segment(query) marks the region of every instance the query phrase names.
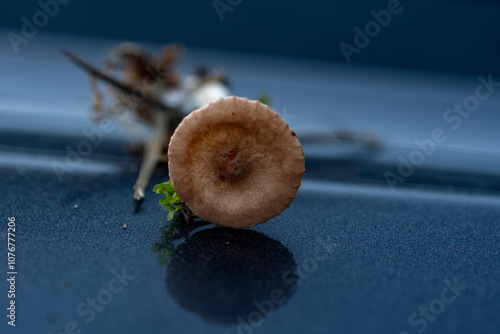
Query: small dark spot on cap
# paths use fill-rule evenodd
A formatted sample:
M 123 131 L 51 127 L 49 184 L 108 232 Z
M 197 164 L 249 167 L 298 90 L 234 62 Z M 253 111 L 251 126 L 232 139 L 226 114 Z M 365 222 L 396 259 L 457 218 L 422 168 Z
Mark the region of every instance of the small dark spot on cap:
M 226 152 L 222 153 L 221 156 L 224 160 L 231 161 L 235 159 L 238 154 L 240 150 L 239 148 L 234 148 Z
M 235 112 L 232 112 L 232 115 L 235 115 Z
M 296 133 L 293 131 L 291 131 L 291 134 L 294 136 L 296 136 Z

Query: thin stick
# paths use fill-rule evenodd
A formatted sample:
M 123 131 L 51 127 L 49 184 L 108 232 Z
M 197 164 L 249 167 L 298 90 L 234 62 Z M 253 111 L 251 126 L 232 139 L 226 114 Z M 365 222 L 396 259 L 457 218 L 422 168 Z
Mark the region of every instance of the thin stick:
M 99 78 L 113 86 L 130 95 L 134 95 L 134 88 L 122 83 L 111 77 L 103 73 L 89 64 L 85 61 L 69 51 L 60 51 L 74 63 L 81 68 L 88 72 L 92 75 Z M 178 109 L 171 108 L 154 98 L 149 96 L 143 96 L 141 102 L 148 104 L 156 109 L 172 114 L 181 119 L 183 118 L 183 116 Z

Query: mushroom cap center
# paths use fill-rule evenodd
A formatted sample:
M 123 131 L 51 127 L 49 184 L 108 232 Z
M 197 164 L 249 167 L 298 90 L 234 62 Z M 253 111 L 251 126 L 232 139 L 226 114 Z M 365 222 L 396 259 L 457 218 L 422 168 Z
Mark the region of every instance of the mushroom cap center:
M 216 160 L 216 168 L 218 172 L 218 177 L 221 182 L 236 182 L 240 181 L 244 178 L 246 174 L 245 161 L 245 151 L 238 147 L 228 147 L 227 149 L 223 149 L 219 154 L 219 156 Z

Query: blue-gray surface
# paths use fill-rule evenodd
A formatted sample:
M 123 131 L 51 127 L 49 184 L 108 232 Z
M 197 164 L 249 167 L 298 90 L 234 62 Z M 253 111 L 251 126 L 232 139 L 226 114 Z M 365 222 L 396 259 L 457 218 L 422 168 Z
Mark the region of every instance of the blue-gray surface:
M 90 97 L 84 75 L 61 57 L 58 51 L 67 47 L 95 63 L 112 42 L 60 36 L 55 38 L 37 37 L 18 56 L 0 55 L 2 78 L 0 85 L 0 204 L 2 271 L 7 273 L 7 217 L 16 217 L 16 256 L 18 274 L 16 284 L 16 328 L 10 327 L 2 314 L 1 333 L 129 333 L 467 333 L 500 333 L 500 256 L 500 188 L 498 139 L 499 93 L 492 94 L 455 132 L 442 118 L 445 110 L 473 93 L 478 83 L 476 76 L 451 76 L 374 68 L 350 67 L 202 51 L 189 52 L 182 71 L 203 60 L 228 70 L 236 94 L 253 98 L 262 90 L 272 95 L 274 108 L 287 120 L 303 142 L 306 159 L 306 177 L 295 201 L 282 215 L 247 232 L 211 229 L 194 230 L 190 238 L 178 241 L 168 269 L 152 250 L 159 243 L 165 246 L 166 213 L 160 208 L 151 186 L 167 179 L 166 165 L 160 166 L 154 174 L 141 210 L 135 214 L 131 188 L 136 178 L 139 158 L 125 149 L 132 141 L 117 125 L 87 157 L 67 157 L 83 141 L 85 132 L 99 128 L 85 117 Z M 434 128 L 443 128 L 450 137 L 392 191 L 384 176 L 385 172 L 399 173 L 401 155 L 407 159 L 419 148 L 413 140 L 429 139 Z M 330 135 L 339 129 L 358 140 L 321 141 L 321 134 Z M 7 306 L 7 280 L 0 282 L 0 304 Z
M 498 33 L 500 29 L 500 5 L 497 1 L 447 0 L 400 0 L 316 1 L 312 3 L 257 0 L 248 1 L 238 0 L 198 0 L 172 1 L 146 0 L 141 1 L 123 0 L 119 3 L 99 0 L 75 1 L 57 0 L 64 4 L 39 30 L 39 35 L 44 35 L 47 31 L 134 40 L 147 40 L 161 43 L 181 41 L 189 46 L 320 59 L 348 64 L 339 43 L 346 42 L 357 50 L 350 55 L 352 63 L 405 66 L 414 68 L 474 73 L 500 73 Z M 22 35 L 23 17 L 32 22 L 34 15 L 42 10 L 40 3 L 58 3 L 54 0 L 26 0 L 21 1 L 3 1 L 0 5 L 0 26 L 7 27 L 13 33 Z M 378 12 L 385 24 L 377 29 L 373 12 Z M 355 41 L 357 35 L 356 28 L 366 31 L 367 24 L 371 32 Z M 394 8 L 398 8 L 387 19 L 387 7 Z M 5 52 L 13 55 L 13 48 L 6 44 Z M 220 16 L 215 8 L 216 3 L 222 12 Z M 22 51 L 27 45 L 23 43 L 19 47 Z M 7 42 L 6 34 L 2 34 L 2 39 Z
M 16 290 L 17 324 L 14 331 L 3 321 L 2 332 L 33 333 L 59 333 L 75 325 L 85 333 L 385 333 L 405 331 L 415 334 L 426 328 L 428 333 L 496 333 L 500 328 L 498 313 L 500 294 L 500 227 L 500 198 L 480 195 L 444 193 L 419 190 L 402 190 L 311 181 L 306 178 L 297 198 L 282 215 L 252 229 L 270 238 L 242 233 L 243 242 L 254 246 L 241 249 L 234 234 L 181 243 L 171 263 L 174 286 L 190 290 L 169 293 L 166 267 L 160 265 L 151 246 L 162 239 L 161 227 L 166 224 L 166 213 L 157 205 L 158 197 L 148 194 L 139 213 L 134 213 L 130 187 L 136 175 L 126 168 L 111 174 L 68 173 L 62 182 L 58 181 L 53 172 L 21 167 L 1 169 L 2 190 L 1 197 L 3 226 L 7 226 L 7 217 L 16 216 L 17 269 L 18 273 Z M 168 173 L 160 168 L 154 176 L 152 184 L 165 180 Z M 209 310 L 218 304 L 220 323 L 214 321 Z M 6 228 L 2 228 L 2 248 L 6 248 Z M 295 284 L 291 273 L 294 269 L 299 278 Z M 7 284 L 3 279 L 1 291 L 7 292 Z M 244 302 L 231 296 L 244 294 Z M 237 324 L 240 317 L 249 325 Z M 113 278 L 124 275 L 121 282 Z M 277 289 L 283 294 L 272 295 Z

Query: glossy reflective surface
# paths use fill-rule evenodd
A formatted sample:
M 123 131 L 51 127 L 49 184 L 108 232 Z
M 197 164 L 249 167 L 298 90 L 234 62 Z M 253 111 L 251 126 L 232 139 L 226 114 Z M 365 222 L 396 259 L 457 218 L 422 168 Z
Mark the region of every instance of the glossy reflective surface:
M 425 106 L 408 105 L 414 109 L 435 107 L 436 120 L 424 117 L 406 127 L 414 133 L 405 133 L 404 122 L 372 123 L 376 135 L 397 126 L 390 140 L 369 141 L 361 140 L 318 139 L 322 117 L 342 123 L 329 113 L 329 97 L 274 73 L 268 81 L 257 81 L 250 70 L 234 61 L 237 93 L 247 96 L 257 93 L 260 82 L 276 96 L 277 109 L 287 101 L 289 112 L 298 115 L 292 120 L 302 132 L 307 170 L 295 202 L 281 215 L 248 231 L 232 231 L 207 225 L 184 231 L 172 243 L 165 235 L 166 216 L 151 188 L 169 177 L 165 164 L 157 168 L 140 211 L 135 214 L 131 188 L 136 178 L 140 158 L 129 151 L 131 142 L 117 126 L 87 157 L 68 157 L 68 146 L 76 150 L 83 137 L 82 130 L 97 127 L 85 118 L 84 107 L 89 102 L 84 77 L 69 65 L 47 62 L 72 79 L 71 93 L 58 100 L 49 92 L 29 91 L 26 100 L 6 96 L 1 105 L 2 125 L 0 155 L 0 211 L 5 227 L 9 216 L 17 217 L 17 332 L 22 333 L 124 333 L 327 333 L 496 333 L 500 327 L 498 316 L 500 293 L 500 203 L 497 147 L 490 140 L 481 152 L 481 141 L 467 141 L 474 136 L 474 128 L 467 128 L 441 147 L 403 181 L 389 188 L 384 172 L 399 173 L 399 155 L 409 156 L 414 149 L 409 138 L 425 138 L 427 131 L 439 126 L 443 108 L 469 88 L 463 80 L 452 86 L 450 78 L 439 82 L 445 102 L 421 101 Z M 488 131 L 497 115 L 484 113 L 474 119 L 487 138 L 497 138 L 498 133 Z M 375 117 L 357 105 L 368 118 L 352 117 L 356 132 Z M 357 89 L 357 84 L 329 85 L 318 84 L 318 90 Z M 325 76 L 312 65 L 302 78 L 326 80 Z M 367 84 L 360 96 L 370 91 L 376 100 L 385 90 Z M 393 116 L 402 111 L 396 102 L 383 98 Z M 488 101 L 487 110 L 497 108 L 497 96 Z M 287 94 L 288 90 L 303 91 L 307 98 Z M 5 321 L 1 323 L 2 333 L 12 330 Z M 1 244 L 6 245 L 6 233 L 0 233 Z M 0 290 L 8 291 L 6 280 L 2 280 Z M 345 106 L 355 107 L 355 95 Z M 309 116 L 300 113 L 312 105 Z M 424 94 L 427 86 L 415 84 Z M 4 84 L 0 92 L 13 91 Z M 409 101 L 419 99 L 419 95 L 409 95 Z M 44 114 L 42 106 L 55 108 Z M 36 124 L 48 124 L 36 131 Z M 61 83 L 55 90 L 66 90 Z M 317 94 L 316 104 L 309 102 Z

